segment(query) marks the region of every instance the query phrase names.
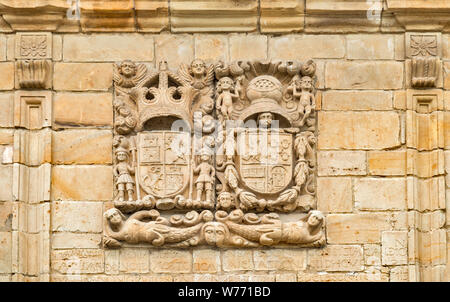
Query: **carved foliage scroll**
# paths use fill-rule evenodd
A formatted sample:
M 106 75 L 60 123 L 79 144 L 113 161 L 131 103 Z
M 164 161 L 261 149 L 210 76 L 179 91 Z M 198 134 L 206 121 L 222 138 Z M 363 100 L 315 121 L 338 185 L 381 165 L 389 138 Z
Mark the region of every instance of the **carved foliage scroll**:
M 189 64 L 182 64 L 176 72 L 169 70 L 166 62 L 160 62 L 157 70 L 150 70 L 144 65 L 125 60 L 115 66 L 114 133 L 114 169 L 115 188 L 114 207 L 105 212 L 104 245 L 111 248 L 129 245 L 185 247 L 203 245 L 222 247 L 251 247 L 281 245 L 297 247 L 317 247 L 325 244 L 324 217 L 315 207 L 315 170 L 316 116 L 315 111 L 316 83 L 315 62 L 249 61 L 209 64 L 197 59 Z M 304 213 L 294 219 L 286 213 Z

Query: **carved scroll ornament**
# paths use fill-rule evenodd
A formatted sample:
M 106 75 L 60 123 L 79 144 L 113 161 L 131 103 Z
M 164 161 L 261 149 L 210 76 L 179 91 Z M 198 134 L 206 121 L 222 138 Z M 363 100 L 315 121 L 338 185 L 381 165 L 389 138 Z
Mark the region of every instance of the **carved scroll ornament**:
M 169 69 L 166 62 L 160 62 L 157 71 L 149 71 L 145 65 L 126 61 L 115 66 L 114 135 L 114 170 L 115 188 L 114 207 L 105 213 L 105 228 L 104 245 L 111 248 L 129 245 L 185 247 L 203 245 L 222 247 L 251 247 L 281 245 L 308 247 L 325 245 L 324 216 L 315 209 L 315 123 L 316 67 L 314 62 L 284 62 L 238 61 L 227 65 L 222 62 L 210 65 L 196 58 L 190 65 L 182 64 L 176 73 Z M 303 218 L 290 222 L 289 215 L 281 219 L 278 213 L 304 212 Z

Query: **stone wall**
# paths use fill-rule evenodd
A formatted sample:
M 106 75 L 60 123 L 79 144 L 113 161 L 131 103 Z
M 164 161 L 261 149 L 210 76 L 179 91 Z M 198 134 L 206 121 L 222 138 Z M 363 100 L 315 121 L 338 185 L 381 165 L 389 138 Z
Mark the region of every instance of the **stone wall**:
M 449 281 L 449 217 L 447 209 L 450 180 L 447 175 L 450 155 L 450 5 L 445 1 L 364 1 L 309 0 L 271 1 L 266 0 L 226 1 L 175 1 L 80 1 L 80 19 L 67 19 L 66 10 L 74 9 L 65 1 L 1 1 L 0 6 L 0 109 L 0 281 L 330 281 Z M 317 209 L 326 214 L 326 247 L 319 249 L 301 248 L 218 249 L 214 248 L 162 249 L 123 248 L 117 251 L 102 247 L 103 213 L 113 205 L 113 64 L 128 59 L 155 69 L 159 61 L 167 60 L 170 69 L 176 69 L 180 63 L 190 63 L 195 57 L 208 62 L 265 59 L 299 60 L 312 59 L 316 62 L 318 80 Z M 415 55 L 410 35 L 435 37 L 437 47 L 427 44 L 439 62 L 435 80 L 430 87 L 413 84 Z M 45 75 L 41 84 L 33 77 L 30 85 L 24 72 L 29 61 L 38 59 L 51 67 L 34 67 Z M 367 12 L 374 7 L 375 17 L 368 18 Z

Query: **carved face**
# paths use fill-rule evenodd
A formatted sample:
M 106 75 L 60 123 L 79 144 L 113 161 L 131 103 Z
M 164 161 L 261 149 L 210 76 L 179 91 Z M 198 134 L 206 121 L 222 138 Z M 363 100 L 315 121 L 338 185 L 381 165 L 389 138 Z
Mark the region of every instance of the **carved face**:
M 125 61 L 121 64 L 120 69 L 121 67 L 121 73 L 126 77 L 131 77 L 135 75 L 136 73 L 136 67 L 134 63 L 133 62 Z
M 300 86 L 302 89 L 306 89 L 308 90 L 312 89 L 312 80 L 309 76 L 305 76 L 301 78 L 300 82 Z
M 229 209 L 231 206 L 233 202 L 233 200 L 232 195 L 228 192 L 222 192 L 218 197 L 218 202 L 221 208 L 225 209 Z
M 112 210 L 109 214 L 108 212 L 107 218 L 112 226 L 117 225 L 121 223 L 122 222 L 122 218 L 118 210 L 114 209 L 112 209 L 113 211 Z
M 203 233 L 206 243 L 210 245 L 214 245 L 221 246 L 225 241 L 228 232 L 226 228 L 222 223 L 218 222 L 209 222 L 204 225 Z
M 307 221 L 309 225 L 314 227 L 320 225 L 322 223 L 323 219 L 323 217 L 321 213 L 317 212 L 312 212 L 310 216 Z
M 197 60 L 199 59 L 195 60 L 191 63 L 191 69 L 192 73 L 196 76 L 204 75 L 205 73 L 206 68 L 205 63 L 201 60 Z
M 227 77 L 224 77 L 219 80 L 220 87 L 224 90 L 229 90 L 233 87 L 233 83 L 234 83 L 232 79 Z
M 269 112 L 267 112 L 259 114 L 258 119 L 259 126 L 262 127 L 267 128 L 271 126 L 273 118 L 273 114 Z
M 201 159 L 204 163 L 205 162 L 209 161 L 210 157 L 211 156 L 207 154 L 203 154 L 201 155 Z
M 125 161 L 127 158 L 127 153 L 125 152 L 119 151 L 121 152 L 117 152 L 116 157 L 117 155 L 117 160 L 120 161 Z

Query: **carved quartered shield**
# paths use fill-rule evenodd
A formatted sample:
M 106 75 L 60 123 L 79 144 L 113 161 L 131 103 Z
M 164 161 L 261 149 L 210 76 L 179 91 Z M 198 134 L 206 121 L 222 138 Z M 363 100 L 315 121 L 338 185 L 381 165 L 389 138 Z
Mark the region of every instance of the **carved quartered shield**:
M 187 185 L 189 180 L 190 162 L 190 133 L 173 131 L 145 131 L 138 134 L 138 174 L 140 186 L 148 194 L 161 198 L 172 197 L 183 192 Z
M 273 194 L 278 193 L 285 189 L 291 182 L 293 170 L 293 138 L 291 134 L 285 133 L 275 130 L 255 129 L 242 132 L 238 137 L 239 168 L 241 179 L 248 188 L 258 193 L 267 194 Z

